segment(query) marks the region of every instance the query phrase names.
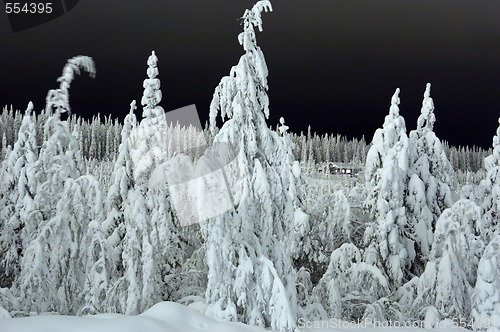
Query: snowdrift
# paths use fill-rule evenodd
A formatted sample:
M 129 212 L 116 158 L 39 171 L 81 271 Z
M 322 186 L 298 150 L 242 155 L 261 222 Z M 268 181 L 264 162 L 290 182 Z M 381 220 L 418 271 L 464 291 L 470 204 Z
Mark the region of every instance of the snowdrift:
M 138 316 L 128 316 L 116 314 L 105 314 L 80 317 L 72 316 L 44 315 L 32 317 L 0 319 L 0 332 L 123 332 L 193 332 L 206 331 L 229 332 L 263 332 L 263 329 L 242 324 L 215 320 L 207 317 L 183 305 L 171 302 L 160 302 Z
M 33 317 L 0 319 L 0 332 L 202 332 L 268 332 L 265 329 L 238 323 L 212 319 L 186 306 L 172 302 L 160 302 L 138 316 L 127 316 L 119 314 L 103 314 L 82 317 L 55 315 L 42 315 Z M 376 327 L 355 325 L 333 319 L 329 321 L 317 322 L 303 322 L 300 331 L 329 332 L 329 331 L 376 332 L 387 330 L 394 332 L 418 332 L 433 331 L 420 328 L 390 327 L 382 326 Z M 464 332 L 469 330 L 455 327 L 450 323 L 437 328 L 439 332 Z

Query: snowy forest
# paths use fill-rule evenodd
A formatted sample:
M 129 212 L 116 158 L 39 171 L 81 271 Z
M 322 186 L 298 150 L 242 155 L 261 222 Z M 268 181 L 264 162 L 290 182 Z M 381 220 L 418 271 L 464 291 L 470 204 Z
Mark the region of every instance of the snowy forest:
M 46 313 L 83 316 L 102 313 L 139 314 L 165 300 L 192 307 L 206 316 L 283 332 L 298 331 L 301 320 L 318 321 L 334 318 L 349 321 L 423 322 L 431 328 L 446 320 L 459 320 L 466 329 L 497 331 L 500 327 L 500 121 L 489 150 L 473 147 L 454 147 L 439 139 L 433 129 L 440 112 L 434 108 L 430 83 L 423 87 L 421 113 L 416 124 L 405 124 L 398 88 L 387 99 L 387 115 L 371 139 L 343 137 L 335 133 L 319 135 L 311 131 L 295 134 L 282 117 L 278 123 L 269 123 L 268 68 L 257 38 L 263 30 L 263 12 L 272 11 L 271 2 L 263 0 L 244 12 L 241 34 L 237 37 L 244 53 L 215 89 L 210 107 L 210 120 L 201 128 L 166 121 L 168 113 L 161 106 L 160 61 L 153 50 L 145 64 L 144 93 L 139 103 L 131 99 L 129 112 L 123 123 L 109 117 L 86 120 L 70 112 L 70 84 L 78 75 L 97 74 L 90 56 L 76 56 L 67 61 L 54 89 L 49 91 L 42 111 L 28 101 L 25 111 L 6 106 L 0 116 L 0 317 L 23 317 Z M 361 170 L 353 175 L 329 173 L 328 163 L 346 163 Z

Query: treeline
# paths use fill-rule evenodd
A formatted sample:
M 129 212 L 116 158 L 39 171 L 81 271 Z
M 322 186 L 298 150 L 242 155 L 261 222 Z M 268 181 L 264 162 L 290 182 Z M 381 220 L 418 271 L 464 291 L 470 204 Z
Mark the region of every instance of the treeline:
M 351 163 L 355 165 L 365 165 L 366 155 L 370 145 L 364 138 L 350 138 L 336 134 L 326 134 L 320 135 L 314 132 L 309 128 L 308 132 L 298 134 L 292 133 L 291 137 L 294 144 L 294 154 L 295 158 L 306 165 L 312 165 L 321 164 L 329 161 L 334 162 Z M 86 120 L 74 114 L 69 119 L 70 128 L 79 127 L 79 143 L 84 159 L 96 161 L 111 161 L 116 158 L 120 141 L 120 135 L 123 125 L 116 119 L 98 114 L 90 120 Z M 491 148 L 486 150 L 476 146 L 453 146 L 443 140 L 443 147 L 454 169 L 464 173 L 470 172 L 474 173 L 484 168 L 483 159 L 492 152 Z M 22 111 L 5 106 L 0 117 L 0 135 L 1 139 L 0 148 L 0 161 L 4 158 L 8 146 L 13 146 L 16 141 L 23 115 Z M 47 118 L 47 112 L 43 111 L 36 115 L 37 141 L 40 146 L 43 139 L 43 125 Z M 210 135 L 205 129 L 205 136 L 209 139 Z

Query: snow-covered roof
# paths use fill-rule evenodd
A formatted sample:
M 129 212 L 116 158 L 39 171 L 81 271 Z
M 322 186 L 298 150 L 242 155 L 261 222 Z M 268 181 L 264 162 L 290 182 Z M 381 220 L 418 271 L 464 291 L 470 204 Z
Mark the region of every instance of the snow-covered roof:
M 331 167 L 343 168 L 354 169 L 361 169 L 361 167 L 360 166 L 348 163 L 328 162 L 330 163 L 327 164 Z

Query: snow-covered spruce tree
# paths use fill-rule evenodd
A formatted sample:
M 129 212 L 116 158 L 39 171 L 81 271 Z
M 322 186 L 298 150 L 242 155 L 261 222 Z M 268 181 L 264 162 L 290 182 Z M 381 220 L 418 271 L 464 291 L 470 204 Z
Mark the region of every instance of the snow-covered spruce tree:
M 165 113 L 163 109 L 159 104 L 162 98 L 162 93 L 160 89 L 160 81 L 157 77 L 158 73 L 157 63 L 158 59 L 153 50 L 147 61 L 148 65 L 147 73 L 148 77 L 143 83 L 144 91 L 141 103 L 143 107 L 142 114 L 143 118 L 139 125 L 131 136 L 131 157 L 133 164 L 133 175 L 139 185 L 147 184 L 151 173 L 160 162 L 165 158 L 165 154 L 162 152 L 161 147 L 163 140 L 162 133 L 159 129 L 165 121 Z
M 365 207 L 373 218 L 378 218 L 378 213 L 376 209 L 376 204 L 378 192 L 376 188 L 380 178 L 380 170 L 383 166 L 383 162 L 388 153 L 389 149 L 394 148 L 397 142 L 400 142 L 401 148 L 397 155 L 397 164 L 404 172 L 408 172 L 409 154 L 409 141 L 406 132 L 406 128 L 404 118 L 399 113 L 400 98 L 399 97 L 400 89 L 397 88 L 391 100 L 391 104 L 389 113 L 385 118 L 383 127 L 376 130 L 373 137 L 370 148 L 367 154 L 365 166 L 365 178 L 366 190 L 370 195 L 365 203 Z
M 409 229 L 412 233 L 415 240 L 415 249 L 416 255 L 412 271 L 414 275 L 420 275 L 427 262 L 433 240 L 433 215 L 427 204 L 427 200 L 424 183 L 417 174 L 412 174 L 408 183 L 408 188 L 407 195 L 405 199 L 407 210 L 407 214 Z
M 79 149 L 79 145 L 69 128 L 69 122 L 61 120 L 60 115 L 70 111 L 69 98 L 69 87 L 75 73 L 79 74 L 79 67 L 83 67 L 92 77 L 95 73 L 94 63 L 91 58 L 84 56 L 79 56 L 69 59 L 63 70 L 63 74 L 58 80 L 60 83 L 60 89 L 50 90 L 47 96 L 47 100 L 46 109 L 53 110 L 54 113 L 47 119 L 44 129 L 44 136 L 48 138 L 42 145 L 37 163 L 37 179 L 40 183 L 37 189 L 37 193 L 35 197 L 35 213 L 41 213 L 43 220 L 48 221 L 53 217 L 56 205 L 62 196 L 62 188 L 66 179 L 71 178 L 75 179 L 85 173 L 84 162 Z
M 416 208 L 411 215 L 414 219 L 410 222 L 415 228 L 415 238 L 419 248 L 424 256 L 428 255 L 432 241 L 431 232 L 433 232 L 436 222 L 443 210 L 450 207 L 453 203 L 450 188 L 453 182 L 454 171 L 446 155 L 442 145 L 439 139 L 433 131 L 435 120 L 433 99 L 430 96 L 431 83 L 427 83 L 420 115 L 417 122 L 417 129 L 410 132 L 409 136 L 414 150 L 411 156 L 411 172 L 417 176 L 423 183 L 425 192 L 421 192 L 421 183 L 415 178 L 412 179 L 410 189 L 409 199 L 413 201 L 408 206 Z M 432 213 L 432 223 L 429 225 L 428 210 Z M 427 201 L 422 202 L 420 199 L 423 193 Z
M 168 190 L 166 188 L 158 189 L 153 189 L 149 188 L 147 195 L 147 207 L 150 212 L 150 220 L 152 231 L 150 234 L 150 240 L 154 249 L 155 259 L 153 263 L 155 266 L 157 285 L 148 291 L 154 294 L 158 293 L 160 299 L 172 301 L 176 301 L 191 295 L 197 295 L 200 293 L 192 294 L 193 281 L 189 277 L 190 271 L 183 266 L 186 259 L 186 242 L 179 227 L 179 223 L 172 211 Z M 146 307 L 156 303 L 151 301 L 155 298 L 151 297 Z M 195 233 L 194 227 L 189 228 L 189 232 Z M 198 245 L 193 248 L 198 250 Z M 180 272 L 183 270 L 184 274 Z
M 100 224 L 102 220 L 102 204 L 100 190 L 96 180 L 91 176 L 83 176 L 74 180 L 70 178 L 65 181 L 63 192 L 64 196 L 58 202 L 54 217 L 40 225 L 39 231 L 29 244 L 22 259 L 22 268 L 18 286 L 20 299 L 23 299 L 23 308 L 32 311 L 54 311 L 64 314 L 75 314 L 81 307 L 83 303 L 83 287 L 86 281 L 87 251 L 89 247 L 95 240 L 90 239 L 88 232 L 88 225 L 94 222 Z M 88 277 L 95 280 L 94 275 Z M 27 263 L 32 264 L 27 268 Z M 100 287 L 97 283 L 94 287 Z
M 103 194 L 96 179 L 90 175 L 80 176 L 76 181 L 80 188 L 82 195 L 76 197 L 80 200 L 78 204 L 86 210 L 80 210 L 78 216 L 83 226 L 82 230 L 83 232 L 80 248 L 80 263 L 79 268 L 84 267 L 84 277 L 80 280 L 84 283 L 82 289 L 78 297 L 77 306 L 74 306 L 77 314 L 94 314 L 105 311 L 103 307 L 106 300 L 106 294 L 111 276 L 112 270 L 112 262 L 105 235 L 102 229 L 102 224 L 105 218 Z
M 113 276 L 117 276 L 123 273 L 122 266 L 122 239 L 125 234 L 124 213 L 127 202 L 128 192 L 134 188 L 134 182 L 132 164 L 130 157 L 130 148 L 129 141 L 131 133 L 136 126 L 137 122 L 134 112 L 136 107 L 135 100 L 131 103 L 129 114 L 125 117 L 124 124 L 121 133 L 121 144 L 119 145 L 118 156 L 111 177 L 111 185 L 109 189 L 105 203 L 106 219 L 102 225 L 106 240 L 111 251 L 110 255 L 114 266 L 112 273 Z M 108 296 L 109 306 L 113 301 L 115 296 Z
M 75 74 L 80 74 L 80 68 L 82 68 L 89 73 L 91 77 L 94 77 L 96 72 L 93 60 L 87 56 L 77 56 L 68 60 L 68 61 L 63 70 L 62 76 L 56 80 L 61 83 L 58 89 L 50 90 L 46 98 L 46 109 L 53 110 L 60 113 L 66 113 L 70 114 L 69 91 L 70 86 Z
M 409 144 L 406 132 L 404 119 L 399 115 L 399 87 L 392 98 L 389 115 L 385 119 L 383 128 L 376 131 L 367 157 L 365 173 L 366 185 L 369 193 L 364 205 L 373 221 L 365 230 L 364 239 L 366 248 L 364 256 L 365 262 L 381 269 L 390 281 L 391 288 L 400 286 L 404 279 L 406 270 L 411 266 L 415 256 L 414 243 L 408 235 L 408 229 L 404 197 L 407 189 Z
M 353 243 L 345 243 L 332 252 L 327 270 L 312 292 L 311 302 L 304 312 L 310 320 L 326 319 L 334 317 L 350 321 L 369 319 L 373 321 L 383 322 L 391 320 L 401 322 L 405 321 L 401 306 L 385 295 L 389 292 L 389 281 L 378 268 L 362 261 L 362 253 Z M 326 316 L 321 316 L 321 311 L 326 311 Z M 315 312 L 320 314 L 315 316 Z
M 143 116 L 141 123 L 137 125 L 133 111 L 135 107 L 135 100 L 131 105 L 131 109 L 122 132 L 122 141 L 113 175 L 114 179 L 109 191 L 107 204 L 108 216 L 104 225 L 108 244 L 112 251 L 113 276 L 106 298 L 104 307 L 108 310 L 130 314 L 139 313 L 161 300 L 173 299 L 178 283 L 172 282 L 167 285 L 164 279 L 176 273 L 184 258 L 184 254 L 170 206 L 168 190 L 164 184 L 154 189 L 149 186 L 152 174 L 159 162 L 166 158 L 166 153 L 160 148 L 164 142 L 164 111 L 158 104 L 161 99 L 160 82 L 156 77 L 158 73 L 156 56 L 153 51 L 147 62 L 149 66 L 147 73 L 149 78 L 144 81 Z
M 0 243 L 0 265 L 7 276 L 12 281 L 14 277 L 18 275 L 19 271 L 19 259 L 22 254 L 23 248 L 21 235 L 25 226 L 29 221 L 27 217 L 27 212 L 31 211 L 33 200 L 36 190 L 33 176 L 35 163 L 38 157 L 36 138 L 36 127 L 34 119 L 31 113 L 34 105 L 30 102 L 22 121 L 14 148 L 9 154 L 8 158 L 2 163 L 1 178 L 0 203 Z
M 412 307 L 413 315 L 418 318 L 423 318 L 427 307 L 431 305 L 435 306 L 439 313 L 441 318 L 461 318 L 469 320 L 471 312 L 471 290 L 476 281 L 476 272 L 479 260 L 484 246 L 482 241 L 481 222 L 481 212 L 479 207 L 473 202 L 469 200 L 459 200 L 450 208 L 446 209 L 438 220 L 431 252 L 423 274 L 419 277 L 415 300 Z
M 121 246 L 122 248 L 122 272 L 112 285 L 107 295 L 109 300 L 113 301 L 111 310 L 128 314 L 137 314 L 146 309 L 149 301 L 157 302 L 159 294 L 152 294 L 146 289 L 158 281 L 154 278 L 156 274 L 154 269 L 155 257 L 153 257 L 154 250 L 150 236 L 154 233 L 151 227 L 149 213 L 146 204 L 146 194 L 144 188 L 135 188 L 128 191 L 128 203 L 125 207 L 124 214 L 124 235 Z
M 237 37 L 245 52 L 238 64 L 232 68 L 229 76 L 223 78 L 215 91 L 210 110 L 210 125 L 214 130 L 219 109 L 222 118 L 229 117 L 214 139 L 214 144 L 230 144 L 238 148 L 239 173 L 244 175 L 248 192 L 234 209 L 201 224 L 206 244 L 206 258 L 209 269 L 206 299 L 208 306 L 207 315 L 262 326 L 268 326 L 277 331 L 292 331 L 296 329 L 296 317 L 295 274 L 285 243 L 293 224 L 293 201 L 290 173 L 292 169 L 283 137 L 268 128 L 265 120 L 269 114 L 267 90 L 267 68 L 263 53 L 257 45 L 254 27 L 262 30 L 261 12 L 272 9 L 270 1 L 258 1 L 251 10 L 245 11 L 243 18 L 244 31 Z
M 484 162 L 487 173 L 485 180 L 480 183 L 487 193 L 484 201 L 481 205 L 484 217 L 485 226 L 489 229 L 487 237 L 487 240 L 492 239 L 491 233 L 499 230 L 500 224 L 499 219 L 500 221 L 500 118 L 498 119 L 499 126 L 493 139 L 493 151 L 491 155 L 485 158 Z
M 70 253 L 51 249 L 54 244 L 60 242 L 50 238 L 56 233 L 61 238 L 65 237 L 77 241 L 70 225 L 61 223 L 57 221 L 62 215 L 61 206 L 69 193 L 64 194 L 68 187 L 67 180 L 74 179 L 85 173 L 83 159 L 80 153 L 78 143 L 70 131 L 68 122 L 60 119 L 61 114 L 69 111 L 69 87 L 75 73 L 79 73 L 79 67 L 82 67 L 93 75 L 95 71 L 92 59 L 84 56 L 78 56 L 69 60 L 63 70 L 63 75 L 57 80 L 61 83 L 59 89 L 49 91 L 47 98 L 46 110 L 53 110 L 53 114 L 46 120 L 44 134 L 47 139 L 43 144 L 40 150 L 39 158 L 35 164 L 34 177 L 37 183 L 35 195 L 33 199 L 33 208 L 27 217 L 31 225 L 24 228 L 22 236 L 25 253 L 21 261 L 21 272 L 16 284 L 21 297 L 24 301 L 23 305 L 25 309 L 37 311 L 53 309 L 61 305 L 62 312 L 69 312 L 73 308 L 62 304 L 66 299 L 57 299 L 57 291 L 63 289 L 59 287 L 62 281 L 55 282 L 57 271 L 51 271 L 49 267 L 50 262 L 63 261 L 70 259 Z M 50 286 L 45 285 L 49 280 L 56 283 Z M 73 292 L 67 288 L 63 290 Z
M 134 100 L 130 106 L 130 112 L 127 116 L 122 131 L 122 141 L 119 148 L 119 152 L 112 176 L 112 184 L 109 190 L 106 202 L 107 218 L 103 225 L 104 232 L 108 246 L 111 252 L 112 267 L 112 275 L 103 306 L 105 310 L 130 314 L 139 312 L 141 292 L 140 278 L 137 274 L 141 267 L 136 266 L 142 262 L 140 255 L 142 237 L 138 236 L 138 227 L 142 230 L 149 225 L 148 215 L 143 191 L 136 190 L 132 162 L 130 154 L 131 150 L 131 135 L 136 127 L 136 118 L 134 112 L 136 105 Z M 144 245 L 151 249 L 148 245 L 147 239 L 144 239 Z
M 144 80 L 143 86 L 144 90 L 143 96 L 140 103 L 144 106 L 143 115 L 144 118 L 150 118 L 162 115 L 164 114 L 164 110 L 159 104 L 162 99 L 162 93 L 160 89 L 161 84 L 159 79 L 157 77 L 159 73 L 157 66 L 158 58 L 153 50 L 152 53 L 149 57 L 147 62 L 148 66 L 147 73 L 148 78 Z
M 179 284 L 166 285 L 165 277 L 170 276 L 176 272 L 182 262 L 184 255 L 178 236 L 178 231 L 174 224 L 166 190 L 155 190 L 136 185 L 128 190 L 123 213 L 123 225 L 120 226 L 124 235 L 117 247 L 121 252 L 119 264 L 116 268 L 116 274 L 106 296 L 106 309 L 127 314 L 136 314 L 142 312 L 161 300 L 169 299 L 170 294 Z
M 315 285 L 323 275 L 327 269 L 331 252 L 344 243 L 355 241 L 351 221 L 351 208 L 348 199 L 342 190 L 331 185 L 332 181 L 318 179 L 314 181 L 303 181 L 301 197 L 302 209 L 296 211 L 292 238 L 288 241 L 294 264 L 297 269 L 304 268 L 308 269 L 311 277 L 311 282 Z
M 500 254 L 500 234 L 496 232 L 494 237 L 486 247 L 477 269 L 477 278 L 475 286 L 473 290 L 472 299 L 472 317 L 475 323 L 475 328 L 479 330 L 487 330 L 491 325 L 500 330 L 500 268 L 499 264 Z

